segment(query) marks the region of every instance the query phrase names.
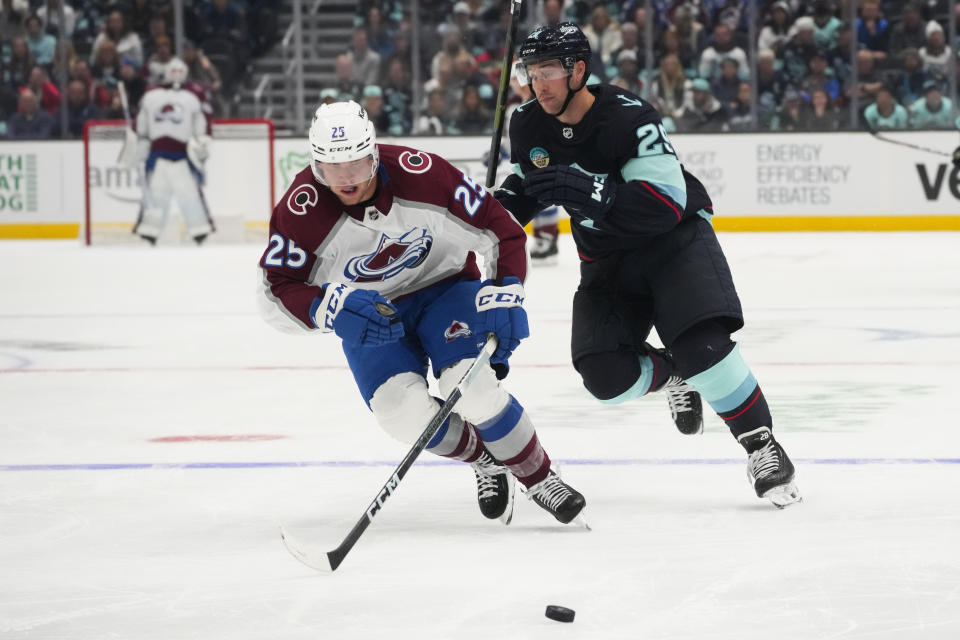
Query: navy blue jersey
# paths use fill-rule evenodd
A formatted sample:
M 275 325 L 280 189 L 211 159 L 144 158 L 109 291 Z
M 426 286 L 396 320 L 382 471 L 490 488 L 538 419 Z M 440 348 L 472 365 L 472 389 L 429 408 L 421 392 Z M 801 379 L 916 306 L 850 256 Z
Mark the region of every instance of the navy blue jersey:
M 688 217 L 712 215 L 712 202 L 700 181 L 682 167 L 662 125 L 658 112 L 647 102 L 627 91 L 610 85 L 586 87 L 597 99 L 578 124 L 568 125 L 545 112 L 534 99 L 517 108 L 512 116 L 509 131 L 513 172 L 504 182 L 496 197 L 525 225 L 543 206 L 534 198 L 522 194 L 521 178 L 529 172 L 552 165 L 570 165 L 592 175 L 602 175 L 618 184 L 614 205 L 599 224 L 572 213 L 571 227 L 581 256 L 589 258 L 613 251 L 643 246 L 655 236 L 668 231 Z

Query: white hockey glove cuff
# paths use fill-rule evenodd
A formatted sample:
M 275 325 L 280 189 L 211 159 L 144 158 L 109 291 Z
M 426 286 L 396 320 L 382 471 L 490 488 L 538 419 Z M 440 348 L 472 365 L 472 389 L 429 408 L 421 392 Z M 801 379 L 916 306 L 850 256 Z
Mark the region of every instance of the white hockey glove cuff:
M 348 295 L 357 289 L 344 284 L 328 283 L 325 287 L 325 293 L 319 304 L 313 314 L 314 325 L 324 333 L 332 332 L 335 330 L 334 325 L 335 320 L 343 308 L 343 302 Z
M 518 307 L 523 305 L 525 295 L 523 286 L 516 277 L 509 277 L 504 279 L 504 285 L 484 284 L 477 292 L 475 302 L 477 311 L 484 312 L 492 309 Z
M 354 346 L 376 346 L 396 341 L 404 335 L 404 328 L 395 306 L 375 290 L 357 289 L 344 284 L 328 283 L 325 287 L 325 294 L 312 314 L 314 324 L 323 332 L 334 332 L 347 344 Z

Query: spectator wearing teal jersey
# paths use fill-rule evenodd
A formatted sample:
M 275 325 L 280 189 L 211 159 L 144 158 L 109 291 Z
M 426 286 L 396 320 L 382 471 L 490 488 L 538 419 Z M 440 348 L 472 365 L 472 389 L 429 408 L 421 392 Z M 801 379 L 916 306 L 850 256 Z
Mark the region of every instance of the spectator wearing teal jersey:
M 823 0 L 819 0 L 815 3 L 813 12 L 814 26 L 814 41 L 817 47 L 822 51 L 828 51 L 837 45 L 837 34 L 843 22 L 833 14 L 833 8 L 830 2 Z
M 875 102 L 867 107 L 864 112 L 864 118 L 868 126 L 872 130 L 906 129 L 908 125 L 908 111 L 896 101 L 889 89 L 883 87 L 877 93 Z
M 949 129 L 954 125 L 953 110 L 953 102 L 948 98 L 944 97 L 937 82 L 931 80 L 924 83 L 924 96 L 915 101 L 909 108 L 909 124 L 911 129 Z
M 56 50 L 56 38 L 53 36 L 43 31 L 43 23 L 36 15 L 32 15 L 27 18 L 25 23 L 26 29 L 26 42 L 37 64 L 43 66 L 51 64 Z

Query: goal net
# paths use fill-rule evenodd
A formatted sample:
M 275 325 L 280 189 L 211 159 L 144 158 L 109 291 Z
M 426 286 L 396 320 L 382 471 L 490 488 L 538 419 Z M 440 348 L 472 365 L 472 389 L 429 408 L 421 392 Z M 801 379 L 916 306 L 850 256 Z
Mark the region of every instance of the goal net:
M 271 121 L 260 119 L 217 119 L 212 122 L 212 140 L 209 156 L 204 167 L 203 195 L 217 229 L 206 242 L 214 243 L 264 242 L 271 211 L 274 205 L 274 129 Z M 128 168 L 119 166 L 117 161 L 124 143 L 126 126 L 122 120 L 102 120 L 87 122 L 84 128 L 85 217 L 84 224 L 84 241 L 89 244 L 134 243 L 143 241 L 132 232 L 140 212 L 144 189 L 143 167 Z M 166 226 L 159 239 L 159 244 L 177 244 L 189 241 L 176 199 L 172 199 Z

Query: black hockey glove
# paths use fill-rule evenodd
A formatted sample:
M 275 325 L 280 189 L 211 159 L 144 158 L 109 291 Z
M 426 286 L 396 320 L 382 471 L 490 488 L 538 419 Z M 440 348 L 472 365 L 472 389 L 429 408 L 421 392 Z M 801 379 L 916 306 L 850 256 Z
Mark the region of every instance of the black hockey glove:
M 952 161 L 955 168 L 960 168 L 960 146 L 953 152 Z
M 523 178 L 523 188 L 526 195 L 536 197 L 542 205 L 560 205 L 567 209 L 569 213 L 597 220 L 602 219 L 612 206 L 616 195 L 616 182 L 603 176 L 592 176 L 578 169 L 565 165 L 557 165 L 531 171 Z

